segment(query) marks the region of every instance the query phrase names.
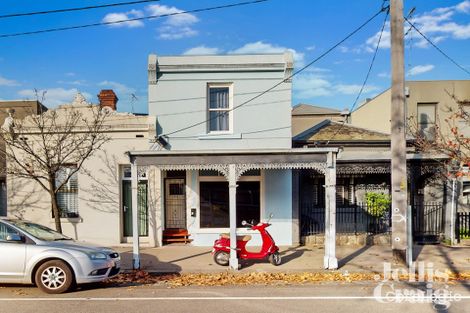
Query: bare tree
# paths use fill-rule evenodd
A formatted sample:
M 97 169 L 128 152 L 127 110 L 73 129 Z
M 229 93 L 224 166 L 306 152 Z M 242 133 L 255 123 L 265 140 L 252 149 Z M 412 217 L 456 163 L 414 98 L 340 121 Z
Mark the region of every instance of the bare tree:
M 54 217 L 56 230 L 62 233 L 61 216 L 57 196 L 63 186 L 68 183 L 72 176 L 78 172 L 86 161 L 110 139 L 104 131 L 106 127 L 105 121 L 109 114 L 108 110 L 99 108 L 100 106 L 87 104 L 82 95 L 78 94 L 72 105 L 62 106 L 54 110 L 49 110 L 41 114 L 29 116 L 22 120 L 15 120 L 12 114 L 5 120 L 0 137 L 5 143 L 4 154 L 7 161 L 6 175 L 34 180 L 50 195 L 52 213 Z M 64 171 L 64 167 L 70 170 Z

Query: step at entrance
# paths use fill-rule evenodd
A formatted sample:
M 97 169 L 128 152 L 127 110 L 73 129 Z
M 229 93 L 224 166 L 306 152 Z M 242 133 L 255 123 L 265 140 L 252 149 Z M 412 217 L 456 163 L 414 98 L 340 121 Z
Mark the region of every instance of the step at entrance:
M 190 235 L 186 229 L 167 229 L 163 231 L 163 242 L 164 244 L 177 243 L 185 243 L 185 244 L 189 243 L 193 240 L 188 238 Z

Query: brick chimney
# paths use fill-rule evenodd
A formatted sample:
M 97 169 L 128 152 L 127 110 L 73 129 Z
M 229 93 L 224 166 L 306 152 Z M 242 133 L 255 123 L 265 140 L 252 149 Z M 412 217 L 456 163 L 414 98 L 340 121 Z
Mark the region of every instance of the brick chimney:
M 98 95 L 98 98 L 100 103 L 100 107 L 108 107 L 115 111 L 116 111 L 117 107 L 118 98 L 112 89 L 102 89 Z

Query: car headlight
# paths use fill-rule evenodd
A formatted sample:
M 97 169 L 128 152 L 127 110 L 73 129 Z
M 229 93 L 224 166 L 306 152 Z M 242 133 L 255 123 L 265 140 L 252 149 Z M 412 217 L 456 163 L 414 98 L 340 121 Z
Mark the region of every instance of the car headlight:
M 107 255 L 105 253 L 99 252 L 88 252 L 87 254 L 90 259 L 93 260 L 105 260 L 107 259 Z

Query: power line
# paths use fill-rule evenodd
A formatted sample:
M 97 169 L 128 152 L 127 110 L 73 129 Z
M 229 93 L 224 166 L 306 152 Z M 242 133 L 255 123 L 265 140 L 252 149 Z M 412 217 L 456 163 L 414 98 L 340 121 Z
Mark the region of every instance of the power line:
M 255 0 L 251 1 L 241 2 L 218 6 L 196 9 L 178 12 L 157 15 L 153 15 L 133 18 L 116 21 L 107 22 L 103 22 L 73 26 L 54 28 L 32 31 L 15 33 L 5 34 L 1 34 L 0 38 L 15 37 L 19 36 L 32 35 L 44 33 L 63 31 L 67 30 L 87 28 L 94 27 L 117 24 L 135 21 L 139 21 L 159 18 L 172 16 L 191 13 L 196 13 L 216 10 L 235 7 L 256 4 L 269 1 L 270 0 Z
M 17 17 L 37 15 L 41 15 L 57 13 L 61 13 L 75 11 L 79 11 L 86 10 L 103 8 L 129 5 L 145 3 L 153 2 L 157 2 L 161 0 L 141 0 L 137 1 L 134 1 L 114 3 L 99 5 L 80 7 L 60 9 L 49 10 L 45 11 L 27 12 L 23 13 L 15 13 L 3 15 L 0 15 L 0 19 Z
M 260 97 L 269 92 L 300 73 L 320 60 L 340 45 L 358 32 L 373 20 L 384 11 L 388 10 L 388 5 L 387 7 L 383 7 L 376 13 L 353 31 L 346 36 L 319 56 L 313 60 L 303 67 L 293 73 L 289 76 L 282 80 L 266 90 L 233 108 L 226 111 L 222 114 L 226 114 L 239 108 Z M 221 115 L 219 113 L 213 117 L 200 122 L 196 123 L 190 125 L 176 130 L 162 135 L 163 136 L 169 136 L 173 134 L 178 133 L 183 131 L 206 123 L 219 117 Z
M 239 133 L 242 139 L 252 139 L 269 138 L 274 139 L 272 138 L 277 138 L 279 139 L 284 138 L 288 138 L 292 139 L 292 136 L 286 137 L 258 137 L 243 137 L 243 135 L 247 135 L 260 133 L 271 132 L 280 130 L 289 129 L 292 127 L 290 126 L 283 126 L 285 127 L 280 127 L 265 129 Z M 176 136 L 170 137 L 173 139 L 188 139 L 199 138 L 202 136 L 198 135 L 195 135 L 191 136 Z
M 374 53 L 372 58 L 366 75 L 362 85 L 357 96 L 356 96 L 355 100 L 352 105 L 349 112 L 351 113 L 354 109 L 365 87 L 368 80 L 374 64 L 380 45 L 381 40 L 383 35 L 386 24 L 387 18 L 388 20 L 389 11 L 388 9 L 383 23 L 377 43 L 375 49 Z M 326 145 L 328 145 L 342 129 L 346 121 L 343 121 L 343 122 L 340 127 L 327 142 Z
M 466 72 L 466 73 L 470 75 L 470 71 L 465 68 L 458 63 L 441 49 L 435 44 L 423 33 L 406 17 L 404 17 L 405 21 L 407 21 L 410 26 L 415 30 L 432 46 L 445 57 L 462 70 Z

